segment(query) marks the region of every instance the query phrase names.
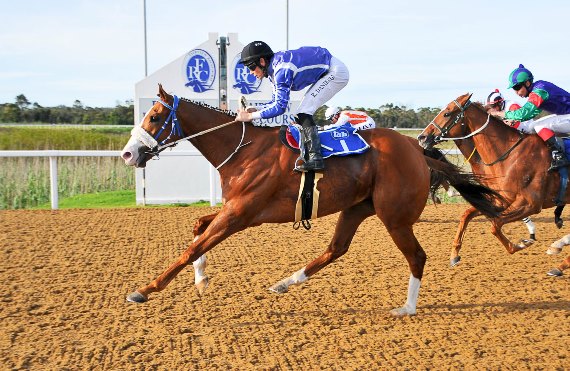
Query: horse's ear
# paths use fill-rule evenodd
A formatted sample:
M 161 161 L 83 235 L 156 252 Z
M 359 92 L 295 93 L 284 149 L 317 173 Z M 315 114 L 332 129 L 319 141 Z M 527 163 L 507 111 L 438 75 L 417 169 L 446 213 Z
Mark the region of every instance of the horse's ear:
M 162 84 L 159 83 L 159 91 L 157 95 L 162 101 L 166 102 L 167 100 L 167 94 L 165 90 L 163 89 Z
M 473 93 L 465 93 L 465 94 L 461 96 L 457 99 L 460 104 L 463 105 L 468 101 L 469 101 Z

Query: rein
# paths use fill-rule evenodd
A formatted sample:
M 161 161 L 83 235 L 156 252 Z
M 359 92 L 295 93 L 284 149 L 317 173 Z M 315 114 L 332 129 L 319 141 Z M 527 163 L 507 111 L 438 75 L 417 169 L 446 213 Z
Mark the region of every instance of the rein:
M 456 100 L 453 101 L 460 110 L 452 123 L 448 126 L 440 127 L 435 123 L 435 119 L 429 124 L 436 127 L 441 133 L 437 139 L 438 141 L 451 140 L 461 140 L 470 138 L 480 133 L 489 125 L 491 114 L 489 114 L 485 123 L 478 129 L 465 136 L 459 137 L 445 137 L 456 124 L 465 117 L 465 111 L 471 104 L 470 99 L 466 102 L 465 106 L 461 106 Z M 518 131 L 519 139 L 502 155 L 494 161 L 490 163 L 482 162 L 485 166 L 491 166 L 502 161 L 521 143 L 524 138 L 524 134 Z M 466 161 L 469 161 L 477 150 L 474 142 L 473 144 L 474 148 Z
M 149 151 L 144 152 L 158 157 L 159 153 L 167 148 L 175 146 L 179 143 L 211 132 L 239 122 L 234 120 L 199 132 L 182 138 L 169 143 L 164 143 L 174 134 L 180 136 L 184 135 L 177 118 L 176 113 L 180 99 L 174 95 L 173 97 L 174 101 L 172 106 L 161 100 L 157 101 L 171 111 L 158 133 L 152 136 L 141 127 L 137 127 L 132 130 L 131 134 L 148 147 Z M 245 135 L 245 123 L 242 121 L 242 135 L 239 143 L 233 152 L 219 165 L 215 168 L 218 170 L 232 158 L 239 150 L 241 148 L 251 143 L 251 141 L 243 144 L 243 142 Z M 166 138 L 159 143 L 157 141 L 159 137 L 169 124 L 171 125 L 171 131 L 167 138 Z

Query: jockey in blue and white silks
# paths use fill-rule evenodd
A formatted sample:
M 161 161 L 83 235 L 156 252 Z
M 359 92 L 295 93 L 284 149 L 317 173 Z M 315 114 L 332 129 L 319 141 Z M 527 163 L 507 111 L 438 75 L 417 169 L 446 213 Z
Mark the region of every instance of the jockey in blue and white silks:
M 261 41 L 254 41 L 243 48 L 240 62 L 246 66 L 258 79 L 269 78 L 273 85 L 273 99 L 253 112 L 240 111 L 236 117 L 236 121 L 250 121 L 254 119 L 265 119 L 275 117 L 284 113 L 288 105 L 291 91 L 299 91 L 309 86 L 296 112 L 298 122 L 303 128 L 303 144 L 308 155 L 308 160 L 296 169 L 302 171 L 325 169 L 320 149 L 320 143 L 313 117 L 316 110 L 348 84 L 349 74 L 347 67 L 330 53 L 327 49 L 319 47 L 303 47 L 293 50 L 281 51 L 274 53 L 268 45 Z

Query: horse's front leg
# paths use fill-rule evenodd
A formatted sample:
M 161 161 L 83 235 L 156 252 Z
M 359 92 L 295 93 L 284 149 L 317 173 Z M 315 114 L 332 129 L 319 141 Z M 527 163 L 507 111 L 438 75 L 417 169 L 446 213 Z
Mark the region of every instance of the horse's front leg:
M 523 240 L 518 244 L 513 243 L 503 234 L 502 229 L 502 225 L 509 223 L 501 220 L 493 220 L 492 223 L 491 232 L 503 245 L 509 254 L 513 254 L 526 248 L 533 243 L 525 243 L 525 240 Z
M 203 295 L 209 283 L 209 279 L 205 272 L 207 265 L 206 255 L 204 254 L 194 261 L 193 264 L 195 276 L 195 286 L 198 291 L 199 295 Z M 210 224 L 219 213 L 215 213 L 213 214 L 207 215 L 200 218 L 195 224 L 193 230 L 194 238 L 193 242 L 195 242 L 204 232 Z
M 464 213 L 459 224 L 453 244 L 450 255 L 450 266 L 453 267 L 459 263 L 461 259 L 459 253 L 462 247 L 463 240 L 465 235 L 467 226 L 472 219 L 477 216 L 482 215 L 477 209 L 473 207 L 469 207 Z
M 190 245 L 175 262 L 170 265 L 167 270 L 149 284 L 140 288 L 126 297 L 128 301 L 141 303 L 147 301 L 148 297 L 151 293 L 161 291 L 191 262 L 195 261 L 216 245 L 232 234 L 244 229 L 247 225 L 243 216 L 239 217 L 233 214 L 230 207 L 225 207 L 211 222 L 203 234 Z

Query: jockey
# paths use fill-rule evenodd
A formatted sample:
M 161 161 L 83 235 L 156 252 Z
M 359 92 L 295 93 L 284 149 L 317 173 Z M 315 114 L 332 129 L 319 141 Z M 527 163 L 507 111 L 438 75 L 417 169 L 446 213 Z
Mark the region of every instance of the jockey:
M 536 132 L 545 142 L 552 154 L 552 162 L 549 171 L 570 165 L 565 155 L 564 145 L 556 140 L 555 133 L 570 133 L 570 93 L 557 86 L 552 83 L 542 80 L 534 81 L 533 74 L 520 63 L 519 67 L 512 71 L 509 77 L 509 84 L 508 88 L 513 88 L 518 96 L 528 98 L 527 103 L 522 107 L 513 111 L 507 111 L 501 116 L 509 120 L 519 120 L 523 121 L 531 119 L 535 117 L 544 110 L 553 114 L 534 121 L 533 127 Z
M 241 54 L 240 63 L 244 64 L 256 78 L 261 79 L 267 76 L 273 85 L 273 100 L 254 112 L 239 111 L 235 121 L 249 122 L 255 119 L 265 119 L 275 117 L 284 113 L 288 105 L 291 91 L 299 91 L 309 86 L 297 110 L 297 122 L 303 127 L 303 145 L 309 160 L 294 170 L 303 171 L 313 170 L 318 171 L 324 169 L 318 130 L 313 119 L 314 112 L 348 84 L 349 74 L 347 67 L 339 60 L 330 54 L 327 49 L 319 47 L 302 47 L 298 49 L 274 52 L 265 42 L 255 41 L 245 46 Z
M 358 130 L 362 130 L 371 129 L 376 127 L 375 121 L 363 111 L 347 110 L 341 111 L 341 108 L 332 106 L 327 108 L 325 112 L 325 119 L 331 121 L 331 124 L 323 126 L 323 130 L 330 129 L 330 128 L 340 126 L 348 122 L 355 128 Z
M 499 112 L 510 111 L 514 111 L 522 107 L 516 102 L 512 101 L 506 101 L 503 96 L 498 89 L 496 89 L 488 95 L 486 102 L 486 107 L 489 113 L 495 115 Z M 504 120 L 504 123 L 524 133 L 529 134 L 533 133 L 533 126 L 534 122 L 533 119 L 522 122 L 518 120 Z

